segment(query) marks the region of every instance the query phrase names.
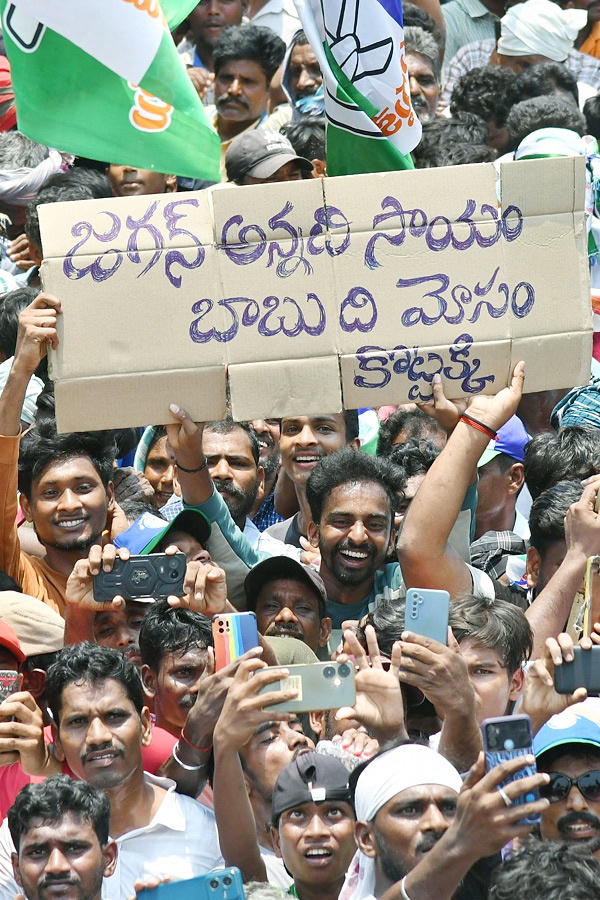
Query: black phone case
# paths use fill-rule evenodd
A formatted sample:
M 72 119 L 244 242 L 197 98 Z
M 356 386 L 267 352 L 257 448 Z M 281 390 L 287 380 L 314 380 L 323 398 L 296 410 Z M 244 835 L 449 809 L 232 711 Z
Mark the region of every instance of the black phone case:
M 132 556 L 126 562 L 117 557 L 112 572 L 101 571 L 94 578 L 94 597 L 97 602 L 110 602 L 118 595 L 127 600 L 146 599 L 161 599 L 172 595 L 182 596 L 186 565 L 186 556 L 182 552 L 171 555 L 159 554 Z
M 579 646 L 574 646 L 574 659 L 570 662 L 564 662 L 555 668 L 554 678 L 556 691 L 561 694 L 572 693 L 576 688 L 585 687 L 590 695 L 600 695 L 600 645 L 595 645 L 589 650 L 584 650 Z

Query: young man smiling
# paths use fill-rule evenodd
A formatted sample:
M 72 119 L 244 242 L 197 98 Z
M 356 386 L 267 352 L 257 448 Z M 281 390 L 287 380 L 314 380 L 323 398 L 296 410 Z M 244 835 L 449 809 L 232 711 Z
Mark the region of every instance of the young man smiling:
M 46 355 L 48 346 L 58 347 L 56 324 L 61 302 L 49 294 L 42 293 L 19 315 L 19 329 L 14 362 L 5 388 L 0 398 L 0 466 L 2 489 L 0 493 L 0 513 L 3 523 L 3 536 L 0 542 L 0 568 L 13 577 L 27 593 L 43 601 L 64 615 L 66 581 L 76 561 L 86 556 L 91 545 L 99 541 L 103 532 L 111 522 L 114 505 L 111 477 L 114 458 L 113 444 L 100 434 L 57 435 L 49 426 L 39 426 L 24 439 L 20 449 L 21 411 L 29 379 Z M 31 557 L 21 551 L 15 520 L 17 511 L 17 461 L 19 468 L 19 487 L 21 491 L 21 505 L 28 521 L 32 522 L 38 537 L 47 552 L 44 558 Z

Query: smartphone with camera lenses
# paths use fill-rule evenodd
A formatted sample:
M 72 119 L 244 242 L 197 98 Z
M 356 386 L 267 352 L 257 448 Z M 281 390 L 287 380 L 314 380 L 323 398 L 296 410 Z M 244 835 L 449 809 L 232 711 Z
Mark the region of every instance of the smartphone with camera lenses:
M 150 599 L 161 599 L 173 596 L 183 597 L 183 586 L 186 569 L 186 558 L 184 553 L 167 554 L 159 553 L 155 554 L 131 556 L 128 560 L 115 559 L 112 571 L 107 572 L 102 569 L 93 579 L 94 599 L 98 602 L 111 602 L 117 595 L 127 600 Z
M 422 636 L 427 637 L 445 645 L 447 644 L 450 601 L 449 591 L 420 588 L 412 588 L 407 591 L 405 613 L 405 621 L 406 629 Z
M 212 629 L 215 654 L 215 667 L 218 671 L 237 659 L 249 650 L 259 645 L 257 622 L 254 612 L 239 612 L 218 614 L 212 617 Z
M 239 869 L 234 867 L 217 870 L 185 880 L 170 881 L 159 885 L 155 888 L 142 890 L 137 892 L 137 900 L 245 900 L 242 877 Z
M 485 767 L 487 772 L 501 763 L 520 756 L 533 755 L 531 723 L 528 715 L 515 715 L 485 719 L 481 724 L 485 759 Z M 534 762 L 521 769 L 510 778 L 501 783 L 498 787 L 503 788 L 510 783 L 537 773 L 537 768 Z M 539 791 L 535 789 L 514 800 L 512 805 L 516 806 L 533 802 L 539 799 Z M 522 820 L 519 824 L 537 824 L 540 820 L 540 816 L 536 815 Z
M 356 699 L 354 668 L 351 663 L 326 662 L 301 665 L 292 665 L 285 667 L 289 673 L 288 677 L 259 688 L 259 694 L 276 691 L 297 690 L 297 698 L 279 703 L 270 704 L 266 709 L 299 713 L 327 709 L 337 709 L 344 706 L 354 706 Z

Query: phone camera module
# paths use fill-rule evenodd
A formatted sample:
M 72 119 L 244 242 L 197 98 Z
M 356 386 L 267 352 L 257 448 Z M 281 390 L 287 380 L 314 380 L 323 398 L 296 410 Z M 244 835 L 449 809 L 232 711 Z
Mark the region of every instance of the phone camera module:
M 336 674 L 336 669 L 332 666 L 326 666 L 323 671 L 323 676 L 328 679 L 334 678 Z
M 215 878 L 216 879 L 212 879 L 209 883 L 211 890 L 216 890 L 219 888 L 220 884 L 219 880 Z
M 178 572 L 171 569 L 169 573 L 169 578 L 170 576 L 171 580 L 177 580 L 178 576 Z
M 514 749 L 515 745 L 514 741 L 510 738 L 506 738 L 504 741 L 504 749 L 508 751 L 510 751 Z
M 228 875 L 223 878 L 223 885 L 227 887 L 231 885 L 232 883 L 232 878 Z
M 349 666 L 345 663 L 339 665 L 338 670 L 338 675 L 342 678 L 348 677 L 351 671 Z

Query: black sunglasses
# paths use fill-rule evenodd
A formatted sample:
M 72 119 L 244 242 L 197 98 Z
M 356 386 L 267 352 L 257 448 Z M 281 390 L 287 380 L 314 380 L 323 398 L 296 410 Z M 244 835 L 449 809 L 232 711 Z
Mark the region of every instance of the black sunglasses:
M 555 802 L 564 801 L 568 796 L 574 784 L 576 785 L 581 794 L 588 800 L 595 801 L 600 799 L 600 770 L 592 770 L 574 779 L 559 773 L 549 773 L 551 782 L 539 788 L 541 797 L 548 799 L 551 803 Z

